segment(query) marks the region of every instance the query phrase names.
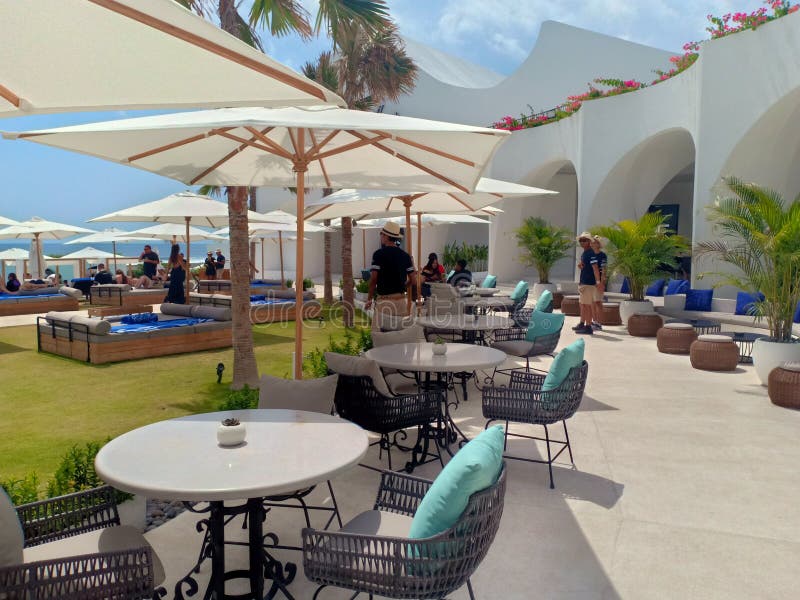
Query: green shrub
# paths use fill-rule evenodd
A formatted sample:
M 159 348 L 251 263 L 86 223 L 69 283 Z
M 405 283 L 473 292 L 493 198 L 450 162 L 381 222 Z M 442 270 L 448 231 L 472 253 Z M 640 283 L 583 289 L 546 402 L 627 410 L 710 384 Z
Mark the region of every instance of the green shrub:
M 15 506 L 37 501 L 39 498 L 38 490 L 39 486 L 39 479 L 37 473 L 30 473 L 22 479 L 0 481 L 0 487 L 4 488 Z
M 360 293 L 368 293 L 369 289 L 369 281 L 367 280 L 359 280 L 356 284 L 356 291 Z
M 285 282 L 286 287 L 288 288 L 292 288 L 294 283 L 295 282 L 291 279 L 286 279 Z
M 247 409 L 257 408 L 259 397 L 259 390 L 245 385 L 241 390 L 230 390 L 225 400 L 220 404 L 219 409 L 221 411 Z
M 355 331 L 347 329 L 341 341 L 337 342 L 332 338 L 329 339 L 329 345 L 325 348 L 316 348 L 309 352 L 304 361 L 303 369 L 306 376 L 314 378 L 326 377 L 328 374 L 328 368 L 324 356 L 325 352 L 331 352 L 348 355 L 358 355 L 362 352 L 372 348 L 372 340 L 370 331 L 365 329 Z
M 316 286 L 313 280 L 309 278 L 304 278 L 303 281 L 303 291 L 307 290 L 312 289 Z
M 83 446 L 75 445 L 70 448 L 62 459 L 53 479 L 47 485 L 47 491 L 48 497 L 58 496 L 97 487 L 104 484 L 94 470 L 94 459 L 102 444 L 98 442 L 88 442 Z

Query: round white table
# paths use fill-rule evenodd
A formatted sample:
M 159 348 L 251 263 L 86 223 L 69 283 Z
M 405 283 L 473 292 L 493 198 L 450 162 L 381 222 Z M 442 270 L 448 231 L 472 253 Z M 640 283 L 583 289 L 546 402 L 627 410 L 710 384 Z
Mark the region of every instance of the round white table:
M 509 297 L 511 296 L 491 296 L 489 297 L 467 297 L 462 299 L 465 309 L 469 313 L 474 312 L 476 308 L 486 310 L 490 309 L 499 310 L 510 310 L 516 302 Z
M 482 297 L 491 297 L 500 292 L 499 288 L 482 288 L 478 287 L 471 290 L 468 288 L 458 288 L 460 295 L 463 297 L 477 296 Z
M 461 314 L 459 315 L 424 316 L 416 319 L 415 323 L 433 331 L 458 331 L 465 342 L 472 343 L 478 342 L 483 344 L 486 332 L 514 327 L 513 319 L 497 315 L 476 316 Z
M 365 431 L 352 423 L 326 414 L 287 410 L 239 410 L 193 415 L 154 423 L 119 436 L 100 449 L 95 460 L 96 473 L 106 482 L 121 490 L 150 497 L 209 502 L 209 508 L 197 512 L 207 512 L 206 531 L 198 565 L 210 556 L 213 567 L 208 589 L 218 598 L 225 598 L 225 580 L 249 577 L 252 598 L 264 599 L 264 573 L 274 579 L 268 598 L 280 590 L 291 597 L 286 588 L 296 573 L 295 565 L 285 565 L 288 575 L 284 575 L 284 566 L 265 551 L 263 537 L 264 497 L 290 493 L 332 478 L 358 464 L 368 449 L 368 437 Z M 247 513 L 249 531 L 250 569 L 225 573 L 224 557 L 224 520 L 233 515 Z M 216 432 L 221 420 L 236 417 L 247 428 L 246 441 L 235 447 L 222 447 L 217 444 Z M 197 588 L 193 570 L 176 585 L 175 597 L 183 597 L 183 585 L 190 591 Z M 248 499 L 246 503 L 239 506 L 224 505 L 224 501 Z
M 365 353 L 365 357 L 375 361 L 381 367 L 426 374 L 425 384 L 431 387 L 430 374 L 435 373 L 437 377 L 436 385 L 441 387 L 443 373 L 461 378 L 464 400 L 467 401 L 467 381 L 476 370 L 494 368 L 504 363 L 507 357 L 504 352 L 490 347 L 457 343 L 447 343 L 447 351 L 445 355 L 433 355 L 433 343 L 419 342 L 383 346 L 371 349 Z M 450 413 L 450 404 L 444 395 L 444 405 L 443 423 L 434 433 L 439 444 L 452 455 L 449 445 L 457 440 L 459 435 L 465 442 L 467 439 L 455 423 Z M 415 452 L 411 462 L 412 466 L 419 464 Z M 427 445 L 422 452 L 422 457 L 427 454 Z

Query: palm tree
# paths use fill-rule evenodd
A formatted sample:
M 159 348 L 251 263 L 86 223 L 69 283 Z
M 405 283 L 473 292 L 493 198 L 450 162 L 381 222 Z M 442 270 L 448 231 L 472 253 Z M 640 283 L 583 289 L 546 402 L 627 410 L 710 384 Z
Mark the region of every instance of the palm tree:
M 257 34 L 257 28 L 265 28 L 273 35 L 279 36 L 294 32 L 307 39 L 324 28 L 336 45 L 340 36 L 355 29 L 373 32 L 381 30 L 389 24 L 388 11 L 384 0 L 319 0 L 319 9 L 315 25 L 311 27 L 308 13 L 297 0 L 254 0 L 247 20 L 238 12 L 238 0 L 178 0 L 185 6 L 206 17 L 215 11 L 222 29 L 249 44 L 263 50 Z M 249 193 L 246 187 L 227 187 L 229 213 L 231 281 L 232 285 L 232 328 L 234 355 L 233 389 L 256 384 L 258 379 L 258 370 L 255 358 L 251 325 L 249 319 L 249 267 L 247 202 Z
M 574 244 L 571 231 L 565 228 L 555 226 L 539 217 L 529 217 L 524 221 L 522 226 L 515 231 L 519 247 L 523 249 L 521 257 L 522 262 L 528 265 L 534 266 L 537 270 L 539 278 L 539 283 L 545 284 L 550 283 L 549 279 L 550 271 L 557 261 L 567 256 L 567 252 L 572 248 Z
M 405 52 L 404 45 L 393 24 L 388 23 L 380 28 L 350 27 L 342 28 L 334 39 L 334 52 L 322 52 L 315 63 L 306 63 L 302 68 L 305 75 L 340 95 L 351 109 L 370 110 L 386 100 L 396 100 L 413 89 L 417 75 L 417 67 Z M 354 324 L 354 284 L 352 262 L 353 220 L 344 216 L 341 220 L 343 288 L 342 292 L 344 325 L 349 327 Z M 326 269 L 325 289 L 329 286 L 330 272 Z M 331 260 L 326 256 L 326 267 Z M 330 249 L 326 243 L 326 253 Z M 325 195 L 333 191 L 326 190 Z

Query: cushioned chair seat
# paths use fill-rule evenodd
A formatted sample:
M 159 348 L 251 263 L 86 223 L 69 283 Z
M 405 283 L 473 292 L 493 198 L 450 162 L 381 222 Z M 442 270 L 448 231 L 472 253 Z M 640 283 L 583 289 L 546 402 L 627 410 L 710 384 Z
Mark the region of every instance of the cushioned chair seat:
M 144 537 L 136 528 L 128 526 L 115 526 L 93 531 L 23 549 L 24 563 L 102 552 L 108 552 L 138 548 L 150 545 Z M 157 555 L 153 551 L 153 567 L 154 583 L 157 587 L 165 580 L 164 569 Z
M 492 347 L 514 356 L 524 356 L 528 354 L 533 347 L 533 342 L 525 340 L 511 340 L 507 341 L 500 341 L 493 343 Z
M 410 516 L 376 510 L 370 510 L 361 513 L 344 525 L 341 531 L 349 533 L 408 538 L 413 520 Z
M 416 383 L 415 379 L 407 377 L 398 372 L 392 372 L 385 374 L 385 380 L 393 394 L 398 395 L 416 394 L 419 393 L 419 389 Z

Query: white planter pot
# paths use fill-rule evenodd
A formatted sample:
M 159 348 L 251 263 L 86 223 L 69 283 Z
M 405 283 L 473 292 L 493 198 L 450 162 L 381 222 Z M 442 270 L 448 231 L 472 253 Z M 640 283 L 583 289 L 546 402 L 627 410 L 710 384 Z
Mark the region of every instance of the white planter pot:
M 653 303 L 649 300 L 639 301 L 625 300 L 620 303 L 620 315 L 623 326 L 627 328 L 628 319 L 634 314 L 638 312 L 655 312 Z
M 754 344 L 752 352 L 753 365 L 762 385 L 767 385 L 770 372 L 775 368 L 785 362 L 800 361 L 800 343 L 775 342 L 764 339 L 758 339 Z
M 243 443 L 246 437 L 246 429 L 244 423 L 240 423 L 237 425 L 228 426 L 220 424 L 217 430 L 217 439 L 220 446 L 235 446 Z
M 445 355 L 447 350 L 447 346 L 446 343 L 440 344 L 435 343 L 434 342 L 432 351 L 434 355 Z
M 533 299 L 538 299 L 545 290 L 549 290 L 551 293 L 555 293 L 557 290 L 557 285 L 550 283 L 534 283 L 532 291 L 532 295 Z

